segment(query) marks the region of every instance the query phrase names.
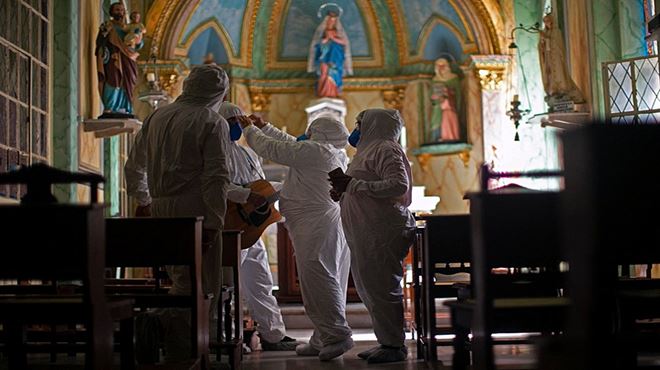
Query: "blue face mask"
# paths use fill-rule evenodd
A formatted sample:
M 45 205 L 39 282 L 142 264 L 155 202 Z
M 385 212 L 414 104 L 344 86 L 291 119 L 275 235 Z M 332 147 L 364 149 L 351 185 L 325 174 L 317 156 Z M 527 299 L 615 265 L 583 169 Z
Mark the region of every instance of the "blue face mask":
M 360 138 L 360 132 L 357 128 L 355 129 L 354 129 L 348 138 L 348 142 L 351 146 L 355 147 L 358 145 Z
M 242 134 L 242 128 L 238 122 L 238 120 L 233 119 L 229 121 L 230 133 L 230 137 L 231 141 L 235 141 L 239 140 Z
M 301 134 L 303 135 L 298 136 L 296 140 L 297 141 L 304 141 L 309 139 L 309 137 L 305 134 Z

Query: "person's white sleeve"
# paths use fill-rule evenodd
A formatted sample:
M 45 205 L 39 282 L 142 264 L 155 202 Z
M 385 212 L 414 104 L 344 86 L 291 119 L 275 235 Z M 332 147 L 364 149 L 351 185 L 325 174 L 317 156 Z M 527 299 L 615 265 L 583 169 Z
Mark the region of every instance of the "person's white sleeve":
M 137 134 L 132 148 L 124 168 L 127 190 L 128 195 L 133 196 L 141 207 L 151 204 L 152 200 L 149 192 L 147 178 L 147 152 L 146 147 L 148 122 L 145 122 L 142 128 Z
M 227 189 L 230 180 L 226 154 L 228 151 L 228 129 L 223 121 L 218 121 L 213 124 L 212 128 L 203 143 L 202 153 L 204 162 L 201 178 L 202 195 L 205 206 L 205 210 L 204 227 L 217 230 L 223 227 L 226 209 Z
M 282 141 L 291 141 L 296 142 L 297 138 L 293 136 L 282 131 L 276 127 L 269 123 L 267 125 L 261 128 L 261 131 L 268 136 L 275 139 Z
M 317 149 L 308 143 L 292 141 L 281 141 L 268 136 L 255 126 L 252 125 L 245 128 L 243 132 L 249 146 L 260 156 L 268 159 L 274 162 L 291 167 L 298 168 L 314 165 L 319 157 L 319 152 L 314 151 Z
M 232 202 L 242 204 L 246 203 L 251 191 L 249 188 L 244 187 L 231 183 L 228 185 L 227 199 Z
M 404 161 L 399 152 L 392 150 L 380 150 L 375 153 L 377 157 L 375 161 L 377 167 L 373 169 L 382 180 L 369 181 L 353 178 L 349 183 L 346 191 L 351 194 L 362 193 L 377 198 L 391 198 L 404 195 L 408 189 L 409 181 Z

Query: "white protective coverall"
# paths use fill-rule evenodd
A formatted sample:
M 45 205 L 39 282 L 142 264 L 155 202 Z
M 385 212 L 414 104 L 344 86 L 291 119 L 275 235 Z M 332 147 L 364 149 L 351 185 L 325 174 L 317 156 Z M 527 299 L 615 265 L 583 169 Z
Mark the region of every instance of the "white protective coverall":
M 226 205 L 227 188 L 230 180 L 226 157 L 229 143 L 228 123 L 216 112 L 229 86 L 227 74 L 219 66 L 210 64 L 193 68 L 183 84 L 183 92 L 176 101 L 153 112 L 145 121 L 135 140 L 125 167 L 128 194 L 134 196 L 140 205 L 151 205 L 152 217 L 171 217 L 204 216 L 203 228 L 218 231 L 218 235 L 212 246 L 203 255 L 203 288 L 206 294 L 213 294 L 210 317 L 211 341 L 217 328 L 217 300 L 220 294 L 221 274 L 221 241 L 220 232 L 223 228 Z M 159 310 L 165 332 L 166 362 L 176 362 L 190 357 L 190 334 L 189 309 L 185 314 L 181 308 Z M 173 283 L 170 294 L 190 294 L 190 283 L 188 268 L 181 266 L 168 266 L 167 271 Z
M 412 177 L 408 159 L 398 142 L 403 123 L 398 111 L 389 109 L 370 109 L 358 114 L 360 137 L 356 153 L 346 173 L 352 177 L 341 200 L 341 217 L 347 241 L 351 251 L 351 272 L 359 295 L 370 313 L 378 343 L 384 346 L 402 348 L 405 340 L 401 279 L 403 275 L 402 261 L 415 238 L 415 219 L 407 207 L 411 202 Z
M 339 205 L 329 197 L 330 186 L 327 173 L 337 168 L 346 169 L 348 159 L 344 149 L 347 144 L 348 132 L 343 123 L 322 116 L 311 123 L 305 134 L 311 139 L 297 142 L 296 138 L 283 132 L 269 124 L 260 129 L 252 125 L 245 128 L 243 132 L 249 144 L 259 156 L 290 167 L 280 195 L 280 209 L 293 244 L 304 307 L 315 328 L 309 344 L 301 345 L 312 350 L 303 352 L 296 349 L 299 354 L 318 355 L 323 361 L 340 355 L 353 346 L 352 333 L 345 316 L 346 293 L 350 266 L 349 253 L 341 225 Z M 324 346 L 331 351 L 324 353 Z
M 268 262 L 268 257 L 263 243 L 260 238 L 254 245 L 241 251 L 241 269 L 240 282 L 243 294 L 252 317 L 258 323 L 260 336 L 266 342 L 275 343 L 281 341 L 285 336 L 285 327 L 276 298 L 272 295 L 273 283 L 272 276 Z M 250 189 L 242 186 L 257 180 L 265 179 L 265 175 L 261 166 L 260 159 L 252 149 L 242 146 L 235 141 L 230 141 L 228 149 L 228 162 L 231 179 L 227 196 L 230 201 L 241 204 L 246 203 L 250 193 Z M 241 108 L 225 101 L 221 106 L 219 112 L 223 118 L 228 119 L 245 115 Z

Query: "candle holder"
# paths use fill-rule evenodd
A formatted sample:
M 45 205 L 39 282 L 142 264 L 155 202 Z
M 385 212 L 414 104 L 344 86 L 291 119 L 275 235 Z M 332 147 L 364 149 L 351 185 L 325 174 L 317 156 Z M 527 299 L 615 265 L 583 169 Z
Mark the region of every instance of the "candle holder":
M 505 113 L 513 122 L 515 127 L 516 133 L 515 131 L 514 141 L 520 141 L 518 132 L 518 128 L 521 120 L 523 116 L 529 114 L 530 109 L 526 109 L 522 110 L 520 108 L 521 103 L 518 99 L 516 94 L 510 104 L 512 108 Z

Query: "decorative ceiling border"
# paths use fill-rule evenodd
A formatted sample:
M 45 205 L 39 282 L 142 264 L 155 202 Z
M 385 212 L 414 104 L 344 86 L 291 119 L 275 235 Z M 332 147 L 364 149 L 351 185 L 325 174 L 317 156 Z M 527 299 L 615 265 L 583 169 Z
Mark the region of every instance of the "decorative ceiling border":
M 268 28 L 266 52 L 266 67 L 271 70 L 282 69 L 307 69 L 307 60 L 288 61 L 279 59 L 280 55 L 279 49 L 282 44 L 284 34 L 283 30 L 286 22 L 286 18 L 291 1 L 289 0 L 274 0 L 273 7 L 269 21 Z M 353 57 L 353 68 L 384 68 L 383 41 L 380 27 L 375 10 L 370 0 L 356 0 L 356 4 L 361 10 L 366 29 L 369 33 L 368 42 L 372 52 L 372 57 Z
M 469 36 L 474 42 L 473 46 L 468 43 L 464 45 L 468 47 L 464 54 L 469 54 L 468 50 L 475 53 L 488 54 L 500 54 L 502 49 L 500 40 L 496 29 L 493 22 L 492 17 L 501 17 L 500 7 L 496 0 L 458 0 L 458 4 L 452 0 L 451 2 L 465 26 Z M 427 40 L 420 40 L 419 45 L 416 46 L 417 51 L 417 55 L 411 55 L 411 48 L 406 36 L 407 32 L 406 21 L 399 0 L 386 0 L 387 6 L 392 17 L 394 23 L 398 46 L 399 46 L 399 61 L 401 66 L 413 64 L 422 62 L 426 62 L 420 52 Z M 474 10 L 477 15 L 472 15 L 470 10 Z M 502 20 L 498 18 L 498 24 L 503 24 Z M 474 31 L 468 26 L 474 24 Z M 457 39 L 464 41 L 462 36 Z M 428 39 L 429 31 L 425 38 Z M 455 31 L 451 27 L 450 30 Z
M 211 25 L 207 22 L 198 26 L 184 42 L 183 35 L 185 28 L 195 11 L 199 6 L 202 0 L 155 0 L 150 9 L 148 15 L 147 29 L 154 30 L 151 44 L 158 47 L 158 58 L 163 59 L 185 58 L 189 47 L 196 36 Z M 262 0 L 248 0 L 241 28 L 241 44 L 236 57 L 231 39 L 222 26 L 216 23 L 216 30 L 223 41 L 230 41 L 224 46 L 227 50 L 230 63 L 236 66 L 251 68 L 252 62 L 254 31 L 256 23 L 257 12 Z
M 457 27 L 441 16 L 434 15 L 424 24 L 420 32 L 420 37 L 412 55 L 409 55 L 409 61 L 414 62 L 426 62 L 423 55 L 425 47 L 432 32 L 437 25 L 443 25 L 455 36 L 461 45 L 464 55 L 467 55 L 478 52 L 478 45 L 472 40 L 466 40 L 460 32 Z

